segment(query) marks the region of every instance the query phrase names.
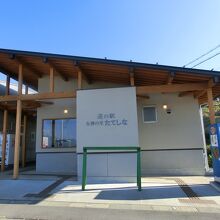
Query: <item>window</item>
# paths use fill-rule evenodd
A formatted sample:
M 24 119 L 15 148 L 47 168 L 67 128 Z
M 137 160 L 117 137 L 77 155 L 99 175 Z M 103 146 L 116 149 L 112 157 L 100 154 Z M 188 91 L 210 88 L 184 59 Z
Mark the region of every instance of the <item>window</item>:
M 43 127 L 42 144 L 42 148 L 67 148 L 76 147 L 76 119 L 45 119 L 47 120 L 43 120 Z
M 152 123 L 157 121 L 157 116 L 156 107 L 154 106 L 144 106 L 143 109 L 143 121 L 146 123 Z

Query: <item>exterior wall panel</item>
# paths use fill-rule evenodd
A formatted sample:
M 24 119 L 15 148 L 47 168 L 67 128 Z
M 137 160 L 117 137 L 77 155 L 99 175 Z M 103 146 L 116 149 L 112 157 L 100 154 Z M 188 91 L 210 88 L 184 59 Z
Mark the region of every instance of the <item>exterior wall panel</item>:
M 150 99 L 138 99 L 137 105 L 138 117 L 139 141 L 142 152 L 142 175 L 168 175 L 172 174 L 183 175 L 202 175 L 205 171 L 203 152 L 204 145 L 203 140 L 201 124 L 199 113 L 199 104 L 195 98 L 188 96 L 179 98 L 177 94 L 150 94 Z M 76 117 L 76 99 L 63 99 L 61 100 L 52 100 L 55 105 L 46 106 L 39 108 L 37 112 L 37 129 L 36 152 L 41 154 L 37 154 L 37 171 L 43 169 L 47 156 L 49 161 L 54 157 L 60 158 L 58 156 L 66 153 L 73 154 L 77 151 L 73 148 L 69 149 L 41 149 L 42 131 L 42 120 L 44 119 Z M 142 108 L 147 105 L 155 105 L 157 109 L 157 122 L 153 123 L 143 123 Z M 76 80 L 65 82 L 57 77 L 55 77 L 55 91 L 66 91 L 76 89 Z M 83 88 L 102 88 L 121 87 L 118 85 L 103 83 L 95 83 L 88 85 L 83 81 Z M 39 80 L 39 91 L 47 92 L 49 83 L 48 76 Z M 136 163 L 131 160 L 125 163 L 132 172 L 125 174 L 129 176 L 135 175 L 131 169 L 135 169 Z M 68 156 L 64 158 L 66 164 L 72 164 L 71 167 L 75 166 L 77 158 Z M 118 155 L 117 158 L 113 155 L 112 161 L 116 160 L 115 164 L 119 164 L 125 155 Z M 97 164 L 98 169 L 103 169 L 103 176 L 106 172 L 105 163 L 101 162 Z M 162 107 L 165 103 L 172 110 L 171 114 L 167 114 Z M 122 172 L 117 174 L 117 167 L 113 166 L 109 173 L 122 176 Z M 81 173 L 81 153 L 78 156 L 78 172 Z M 93 176 L 96 174 L 92 164 L 88 171 Z M 62 112 L 65 107 L 69 110 L 67 116 Z M 57 156 L 52 157 L 48 156 L 49 152 Z M 52 163 L 55 171 L 58 165 Z M 62 172 L 70 172 L 68 168 Z M 95 160 L 93 155 L 90 160 Z

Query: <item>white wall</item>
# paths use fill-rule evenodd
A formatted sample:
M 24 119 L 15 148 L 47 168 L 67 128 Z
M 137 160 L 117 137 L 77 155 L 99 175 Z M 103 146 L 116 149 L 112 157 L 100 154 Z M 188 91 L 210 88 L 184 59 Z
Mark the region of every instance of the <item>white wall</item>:
M 37 172 L 42 173 L 70 173 L 75 174 L 77 169 L 76 152 L 76 148 L 67 148 L 63 149 L 55 148 L 42 149 L 41 145 L 42 137 L 42 123 L 43 119 L 69 118 L 76 118 L 76 99 L 61 99 L 57 100 L 47 100 L 55 103 L 52 105 L 46 105 L 41 107 L 37 109 L 37 124 L 36 147 L 36 168 Z M 77 80 L 64 81 L 58 77 L 55 77 L 55 91 L 58 92 L 67 91 L 71 91 L 77 89 Z M 38 86 L 38 92 L 49 92 L 49 76 L 45 76 L 39 79 Z M 88 88 L 97 88 L 116 87 L 117 85 L 106 83 L 95 83 L 88 85 L 84 80 L 82 85 Z M 68 114 L 64 114 L 63 109 L 68 109 Z
M 179 98 L 177 94 L 150 94 L 150 99 L 138 99 L 138 108 L 139 140 L 140 147 L 142 148 L 142 173 L 145 175 L 160 174 L 186 174 L 190 175 L 194 174 L 199 175 L 204 174 L 204 160 L 202 152 L 203 145 L 201 123 L 199 113 L 199 106 L 197 100 L 189 96 Z M 55 104 L 50 106 L 46 106 L 38 109 L 37 130 L 37 135 L 36 152 L 43 153 L 49 152 L 47 153 L 63 152 L 62 161 L 69 160 L 70 157 L 65 157 L 64 152 L 74 153 L 76 149 L 41 149 L 42 127 L 42 119 L 53 118 L 76 117 L 76 101 L 73 99 L 64 99 L 62 100 L 52 100 Z M 142 107 L 146 105 L 156 105 L 158 116 L 158 122 L 149 124 L 143 123 L 142 112 Z M 57 77 L 55 79 L 55 91 L 66 91 L 76 89 L 76 81 L 65 82 Z M 84 88 L 104 88 L 119 87 L 121 86 L 108 83 L 94 83 L 88 86 L 84 81 Z M 39 80 L 39 91 L 45 92 L 49 90 L 49 81 L 47 76 Z M 37 163 L 47 164 L 51 162 L 50 166 L 56 168 L 56 164 L 53 158 L 50 160 L 50 156 L 46 157 L 41 156 L 42 159 L 37 160 Z M 162 108 L 162 104 L 167 104 L 172 110 L 172 114 L 168 116 Z M 63 115 L 63 110 L 65 107 L 69 110 L 68 115 Z M 47 168 L 41 166 L 42 170 Z
M 205 168 L 202 148 L 204 147 L 198 102 L 192 96 L 178 97 L 178 94 L 151 94 L 149 99 L 138 99 L 138 109 L 139 131 L 139 141 L 142 151 L 142 173 L 146 175 L 151 174 L 200 174 L 204 174 Z M 157 115 L 158 121 L 154 123 L 144 123 L 143 120 L 142 113 L 143 107 L 148 105 L 155 105 L 157 110 Z M 162 108 L 163 104 L 167 104 L 172 111 L 171 114 L 167 114 L 165 110 Z
M 45 119 L 67 118 L 76 118 L 76 99 L 60 99 L 58 100 L 47 100 L 55 103 L 52 105 L 45 105 L 37 109 L 37 133 L 36 148 L 36 152 L 55 152 L 66 151 L 75 152 L 75 149 L 56 149 L 58 148 L 43 149 L 41 148 L 42 134 L 42 120 Z M 64 81 L 58 77 L 55 77 L 55 92 L 69 91 L 77 89 L 77 82 L 76 80 Z M 40 78 L 38 84 L 39 92 L 48 92 L 49 90 L 49 77 L 44 76 L 43 78 Z M 94 83 L 89 85 L 84 82 L 83 82 L 86 87 L 89 88 L 97 88 L 116 87 L 116 85 L 105 83 Z M 63 110 L 68 108 L 68 114 L 64 114 Z
M 42 123 L 43 119 L 69 118 L 76 118 L 76 99 L 61 99 L 59 100 L 47 100 L 55 103 L 52 105 L 45 105 L 37 109 L 37 124 L 36 147 L 36 171 L 39 173 L 49 173 L 76 174 L 76 159 L 74 159 L 76 156 L 75 151 L 77 150 L 74 148 L 68 148 L 62 149 L 54 148 L 42 149 Z M 69 81 L 65 82 L 57 77 L 55 77 L 55 92 L 67 91 L 66 90 L 70 91 L 76 88 L 76 81 Z M 38 92 L 49 92 L 49 77 L 45 77 L 39 79 L 38 86 Z M 64 114 L 64 109 L 68 109 L 68 114 Z
M 197 101 L 192 96 L 178 97 L 178 94 L 152 94 L 149 99 L 138 100 L 138 110 L 140 142 L 142 149 L 159 149 L 176 148 L 174 147 L 183 148 L 197 148 L 203 146 L 202 131 L 200 119 L 199 109 L 199 105 Z M 145 105 L 155 105 L 157 110 L 157 114 L 158 122 L 154 123 L 143 123 L 142 110 Z M 167 104 L 170 109 L 171 107 L 172 113 L 168 115 L 165 110 L 162 108 L 163 104 Z

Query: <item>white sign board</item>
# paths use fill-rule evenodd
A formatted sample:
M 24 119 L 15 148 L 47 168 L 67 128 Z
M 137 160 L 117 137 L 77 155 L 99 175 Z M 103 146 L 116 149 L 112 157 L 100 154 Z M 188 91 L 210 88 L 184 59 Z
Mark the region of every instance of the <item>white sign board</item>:
M 136 89 L 133 87 L 125 88 L 99 89 L 91 90 L 83 90 L 77 91 L 77 152 L 82 152 L 84 146 L 90 147 L 107 146 L 139 146 L 137 112 L 136 93 Z

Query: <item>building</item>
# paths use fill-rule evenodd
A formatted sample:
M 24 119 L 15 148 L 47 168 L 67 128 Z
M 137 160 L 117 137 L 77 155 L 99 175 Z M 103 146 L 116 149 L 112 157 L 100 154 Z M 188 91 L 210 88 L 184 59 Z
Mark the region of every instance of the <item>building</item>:
M 83 146 L 141 146 L 141 153 L 142 175 L 204 175 L 207 163 L 206 152 L 200 105 L 208 102 L 210 111 L 210 122 L 214 124 L 215 118 L 212 99 L 220 94 L 220 87 L 218 83 L 220 72 L 196 69 L 121 61 L 52 54 L 0 49 L 0 71 L 12 78 L 18 79 L 18 95 L 8 95 L 6 90 L 6 95 L 0 97 L 1 108 L 6 109 L 12 102 L 16 104 L 16 130 L 14 169 L 14 178 L 18 178 L 19 170 L 19 164 L 20 128 L 22 112 L 36 111 L 37 122 L 36 133 L 36 171 L 40 173 L 72 174 L 81 175 L 82 152 Z M 93 176 L 135 176 L 135 154 L 127 152 L 94 152 L 89 156 L 88 165 L 88 175 Z M 36 90 L 37 94 L 29 94 L 21 91 L 23 84 Z
M 6 164 L 3 163 L 3 166 L 1 166 L 1 170 L 4 171 L 5 169 L 5 165 L 9 168 L 13 166 L 14 158 L 13 160 L 14 143 L 14 139 L 16 119 L 16 103 L 12 102 L 7 104 L 7 108 L 4 107 L 0 107 L 0 160 L 1 162 L 2 154 L 2 153 L 6 155 L 3 155 L 6 159 Z M 33 117 L 32 113 L 34 112 L 30 111 L 29 112 L 25 112 L 21 125 L 22 130 L 21 131 L 21 135 L 20 150 L 25 147 L 24 154 L 23 151 L 20 155 L 20 161 L 22 166 L 24 167 L 26 163 L 26 162 L 31 163 L 35 162 L 35 148 L 36 142 L 35 138 L 36 132 L 36 117 Z M 4 129 L 6 129 L 6 132 L 8 136 L 8 141 L 11 140 L 13 144 L 9 144 L 5 151 L 2 152 L 2 135 Z M 7 92 L 11 95 L 17 95 L 18 87 L 15 83 L 10 83 L 10 88 Z M 0 96 L 1 96 L 5 95 L 7 86 L 5 80 L 0 80 Z M 2 126 L 4 125 L 3 120 L 4 122 L 4 114 L 6 118 L 7 116 L 6 122 L 7 120 L 6 127 Z M 33 94 L 34 92 L 33 90 L 29 89 L 29 93 Z M 23 92 L 25 92 L 25 90 L 23 87 Z

